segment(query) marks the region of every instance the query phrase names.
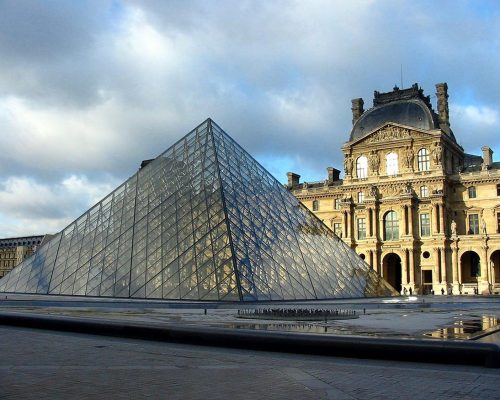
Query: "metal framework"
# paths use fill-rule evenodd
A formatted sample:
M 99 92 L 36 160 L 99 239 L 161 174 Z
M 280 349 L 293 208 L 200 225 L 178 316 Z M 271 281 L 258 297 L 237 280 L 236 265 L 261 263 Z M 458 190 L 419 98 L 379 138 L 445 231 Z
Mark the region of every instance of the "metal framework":
M 36 254 L 22 263 L 0 281 L 0 292 L 6 292 L 158 299 L 243 301 L 340 298 L 391 295 L 393 290 L 346 245 L 219 127 L 212 120 L 208 119 L 131 177 L 124 183 L 40 248 Z

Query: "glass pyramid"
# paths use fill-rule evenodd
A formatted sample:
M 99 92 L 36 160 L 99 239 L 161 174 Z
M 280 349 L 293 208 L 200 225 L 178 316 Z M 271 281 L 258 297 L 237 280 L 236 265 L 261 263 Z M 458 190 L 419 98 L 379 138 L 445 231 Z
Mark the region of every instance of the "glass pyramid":
M 212 121 L 208 119 L 139 171 L 0 280 L 0 292 L 155 299 L 221 300 L 231 301 L 314 299 L 385 296 L 394 294 L 392 288 L 246 152 Z

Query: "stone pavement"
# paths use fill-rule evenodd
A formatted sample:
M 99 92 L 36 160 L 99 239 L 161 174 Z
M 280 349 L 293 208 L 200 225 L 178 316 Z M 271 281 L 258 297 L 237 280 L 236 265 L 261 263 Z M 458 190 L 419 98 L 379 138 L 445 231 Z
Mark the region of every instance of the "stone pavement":
M 0 327 L 0 399 L 133 399 L 137 398 L 194 399 L 386 399 L 489 399 L 500 399 L 500 370 L 478 367 L 369 360 L 261 352 L 185 345 L 8 327 Z

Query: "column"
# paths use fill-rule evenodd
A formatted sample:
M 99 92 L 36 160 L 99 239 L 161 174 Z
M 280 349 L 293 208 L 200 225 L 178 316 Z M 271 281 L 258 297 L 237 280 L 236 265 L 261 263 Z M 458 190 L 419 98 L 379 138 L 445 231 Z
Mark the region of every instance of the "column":
M 446 260 L 446 250 L 445 248 L 441 248 L 440 250 L 441 256 L 441 261 L 440 265 L 441 269 L 441 284 L 442 284 L 446 285 L 447 281 L 447 277 L 446 268 L 447 265 Z
M 382 260 L 381 254 L 381 250 L 377 249 L 376 252 L 376 262 L 377 266 L 376 270 L 380 275 L 381 277 L 383 274 L 383 269 L 381 264 Z
M 343 213 L 343 234 L 344 238 L 348 239 L 348 213 L 349 212 L 345 211 Z
M 413 208 L 411 204 L 408 207 L 408 216 L 409 230 L 409 234 L 412 238 L 413 236 Z
M 405 255 L 404 259 L 402 263 L 402 286 L 405 287 L 408 283 L 408 275 L 409 255 L 409 251 L 408 249 L 404 249 Z
M 400 216 L 401 214 L 400 221 L 402 220 L 403 221 L 403 225 L 401 235 L 407 235 L 408 230 L 407 223 L 407 217 L 406 206 L 401 204 L 400 211 L 401 209 Z
M 480 273 L 481 275 L 478 280 L 478 288 L 479 294 L 483 293 L 488 291 L 489 287 L 487 278 L 488 274 L 488 247 L 487 245 L 483 245 L 481 249 L 480 262 Z
M 409 283 L 414 289 L 415 281 L 415 272 L 414 257 L 413 248 L 410 248 L 408 252 L 409 262 L 409 271 L 410 279 Z
M 440 231 L 442 234 L 446 234 L 446 224 L 445 226 L 446 220 L 446 213 L 445 208 L 443 203 L 440 208 L 441 209 L 440 216 Z
M 372 212 L 372 208 L 367 208 L 367 231 L 368 229 L 367 236 L 371 238 L 373 236 L 372 223 L 373 214 Z
M 458 247 L 454 242 L 452 246 L 452 276 L 453 286 L 459 285 L 458 284 L 459 280 L 458 261 Z
M 434 258 L 433 274 L 432 285 L 433 283 L 432 288 L 435 292 L 437 289 L 435 283 L 439 283 L 440 262 L 439 257 L 439 250 L 440 249 L 436 248 L 433 250 Z
M 380 240 L 382 241 L 384 240 L 383 223 L 383 217 L 380 212 L 379 214 L 379 218 L 377 218 L 378 224 L 378 231 Z
M 439 211 L 438 205 L 436 204 L 434 205 L 433 206 L 433 216 L 432 214 L 433 220 L 433 234 L 437 234 L 439 232 L 438 229 Z

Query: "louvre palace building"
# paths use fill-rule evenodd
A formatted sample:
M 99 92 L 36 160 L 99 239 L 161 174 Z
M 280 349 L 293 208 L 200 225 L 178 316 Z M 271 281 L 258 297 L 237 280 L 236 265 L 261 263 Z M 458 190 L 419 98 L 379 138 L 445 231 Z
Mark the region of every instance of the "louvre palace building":
M 352 100 L 352 128 L 347 141 L 342 148 L 344 155 L 344 179 L 340 179 L 340 171 L 329 166 L 326 180 L 319 182 L 300 182 L 300 174 L 288 173 L 288 189 L 306 206 L 335 231 L 338 236 L 401 294 L 481 294 L 500 293 L 500 163 L 493 162 L 491 148 L 482 146 L 482 156 L 467 154 L 458 143 L 450 126 L 447 83 L 436 84 L 436 111 L 417 83 L 408 89 L 395 88 L 389 93 L 374 92 L 373 107 L 365 110 L 362 98 Z

